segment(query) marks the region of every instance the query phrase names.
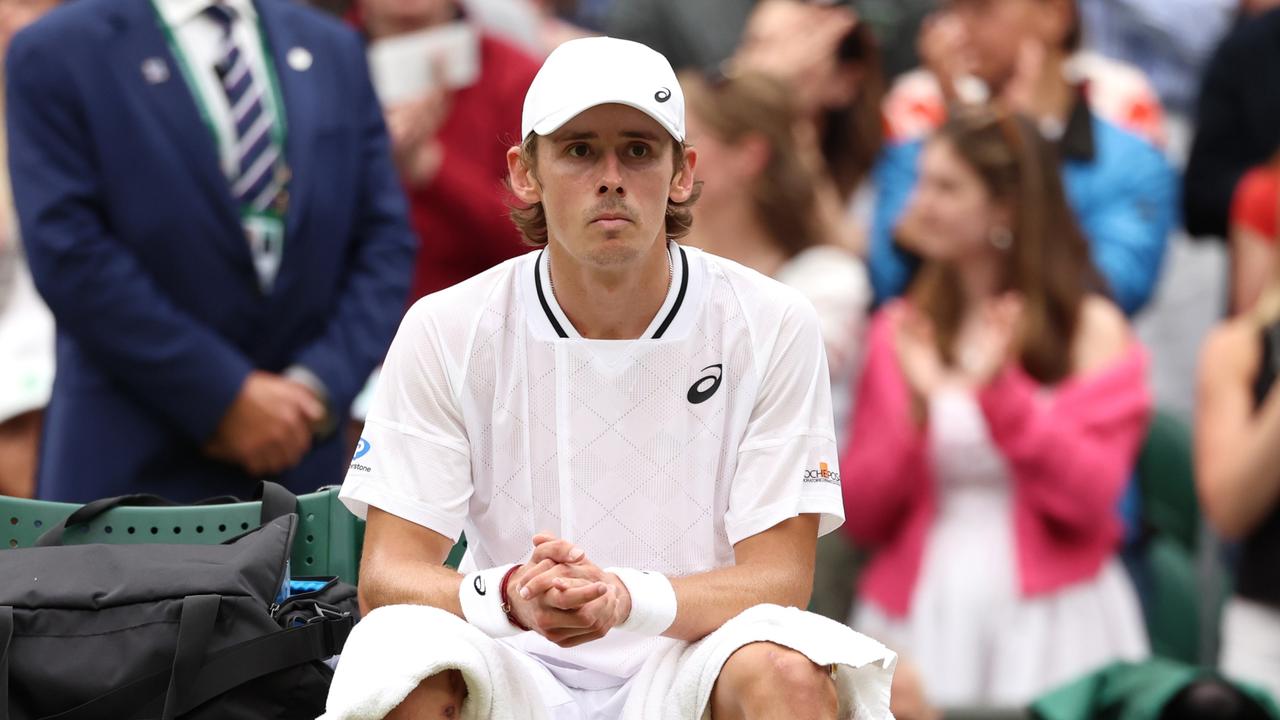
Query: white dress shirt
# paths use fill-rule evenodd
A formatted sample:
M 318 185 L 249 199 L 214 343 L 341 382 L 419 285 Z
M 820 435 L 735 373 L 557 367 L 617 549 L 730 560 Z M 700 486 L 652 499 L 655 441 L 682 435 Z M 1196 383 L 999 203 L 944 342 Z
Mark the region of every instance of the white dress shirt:
M 202 11 L 213 4 L 210 0 L 153 0 L 184 56 L 197 87 L 193 88 L 205 108 L 217 134 L 221 166 L 229 178 L 237 175 L 235 130 L 230 107 L 215 66 L 222 56 L 221 26 Z M 253 73 L 255 90 L 264 94 L 264 108 L 278 123 L 280 118 L 267 74 L 256 10 L 251 0 L 221 0 L 225 5 L 233 10 L 237 19 L 232 25 L 233 37 Z

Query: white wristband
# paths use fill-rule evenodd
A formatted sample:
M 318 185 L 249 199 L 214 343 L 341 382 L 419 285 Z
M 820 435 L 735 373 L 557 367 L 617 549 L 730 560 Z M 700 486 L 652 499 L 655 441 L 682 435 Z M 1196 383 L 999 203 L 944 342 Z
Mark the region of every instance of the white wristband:
M 631 601 L 630 613 L 627 619 L 616 628 L 643 635 L 658 636 L 667 630 L 675 620 L 677 612 L 677 601 L 674 589 L 669 579 L 661 573 L 624 568 L 606 568 L 605 572 L 616 574 L 627 588 Z
M 489 636 L 494 638 L 509 637 L 524 632 L 510 622 L 502 606 L 500 585 L 507 572 L 516 565 L 509 564 L 484 570 L 473 572 L 465 576 L 459 590 L 459 597 L 464 618 Z

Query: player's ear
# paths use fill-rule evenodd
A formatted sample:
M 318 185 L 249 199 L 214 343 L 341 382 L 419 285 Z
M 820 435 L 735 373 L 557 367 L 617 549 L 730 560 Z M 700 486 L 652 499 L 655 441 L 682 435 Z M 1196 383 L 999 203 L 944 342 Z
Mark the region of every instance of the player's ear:
M 684 153 L 685 162 L 679 171 L 675 173 L 671 183 L 669 195 L 671 201 L 678 202 L 685 202 L 691 198 L 694 188 L 694 177 L 697 158 L 697 151 L 692 147 L 686 147 L 677 151 Z
M 531 205 L 541 202 L 541 195 L 540 188 L 533 170 L 520 146 L 513 146 L 507 150 L 507 159 L 510 185 L 513 193 L 521 202 Z

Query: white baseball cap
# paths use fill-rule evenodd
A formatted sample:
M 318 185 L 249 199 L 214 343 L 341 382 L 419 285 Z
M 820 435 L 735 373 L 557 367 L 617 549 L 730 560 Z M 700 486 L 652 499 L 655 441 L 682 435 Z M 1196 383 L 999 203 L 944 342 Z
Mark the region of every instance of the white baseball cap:
M 606 37 L 574 39 L 562 44 L 549 55 L 534 79 L 526 95 L 522 118 L 522 138 L 528 138 L 530 133 L 545 135 L 553 133 L 577 115 L 595 106 L 615 103 L 633 107 L 650 116 L 678 141 L 685 139 L 685 105 L 683 93 L 671 65 L 663 55 L 641 43 Z

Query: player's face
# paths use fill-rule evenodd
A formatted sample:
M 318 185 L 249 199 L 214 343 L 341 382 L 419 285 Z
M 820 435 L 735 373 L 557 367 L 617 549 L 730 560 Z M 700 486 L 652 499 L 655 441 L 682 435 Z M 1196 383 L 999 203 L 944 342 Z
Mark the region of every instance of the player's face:
M 958 261 L 994 252 L 989 240 L 996 225 L 1008 228 L 1007 213 L 1003 204 L 995 201 L 979 176 L 957 153 L 949 140 L 935 139 L 927 145 L 921 158 L 920 179 L 912 200 L 912 215 L 918 224 L 913 246 L 925 258 L 940 261 Z
M 606 268 L 631 263 L 665 238 L 665 217 L 668 200 L 685 201 L 691 196 L 696 155 L 688 150 L 683 169 L 676 173 L 673 155 L 675 147 L 671 136 L 651 117 L 631 107 L 613 104 L 588 109 L 551 135 L 537 139 L 533 194 L 519 199 L 544 204 L 550 242 L 560 244 L 571 255 L 588 264 Z

